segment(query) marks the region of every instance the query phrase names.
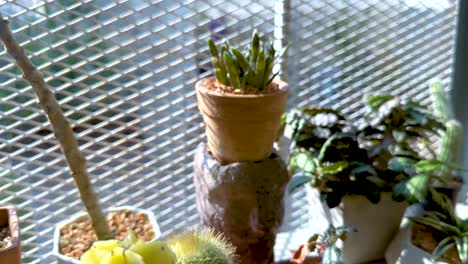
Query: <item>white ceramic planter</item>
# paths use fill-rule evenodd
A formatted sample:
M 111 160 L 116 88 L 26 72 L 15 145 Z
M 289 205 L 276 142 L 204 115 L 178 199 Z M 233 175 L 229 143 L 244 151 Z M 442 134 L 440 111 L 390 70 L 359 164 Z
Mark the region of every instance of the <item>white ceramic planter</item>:
M 344 264 L 350 264 L 363 263 L 385 258 L 385 250 L 392 239 L 399 229 L 400 223 L 407 206 L 406 203 L 401 203 L 393 201 L 390 193 L 386 193 L 382 194 L 381 201 L 377 204 L 373 204 L 367 200 L 364 196 L 345 196 L 340 206 L 329 210 L 326 204 L 321 202 L 318 190 L 307 186 L 307 194 L 311 212 L 311 225 L 318 225 L 322 226 L 324 231 L 331 223 L 336 227 L 343 225 L 349 225 L 357 229 L 358 232 L 348 234 L 346 241 L 343 244 L 343 252 L 342 256 Z
M 59 251 L 60 231 L 62 227 L 70 223 L 78 220 L 82 218 L 88 217 L 87 213 L 82 212 L 76 214 L 65 220 L 57 224 L 54 231 L 53 251 L 52 253 L 56 258 L 56 259 L 59 264 L 80 264 L 80 261 L 66 256 L 60 253 Z M 124 210 L 128 210 L 134 212 L 138 212 L 143 213 L 147 215 L 148 219 L 152 225 L 154 230 L 155 236 L 154 240 L 158 239 L 161 235 L 160 229 L 155 216 L 152 211 L 140 209 L 132 206 L 123 206 L 121 207 L 115 207 L 104 210 L 105 213 L 110 212 Z

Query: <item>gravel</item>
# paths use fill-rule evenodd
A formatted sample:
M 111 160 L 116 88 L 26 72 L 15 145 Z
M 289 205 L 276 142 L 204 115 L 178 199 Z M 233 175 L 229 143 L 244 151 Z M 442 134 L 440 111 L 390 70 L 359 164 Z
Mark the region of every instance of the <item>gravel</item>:
M 73 258 L 78 259 L 91 247 L 96 238 L 89 219 L 85 219 L 68 224 L 61 229 L 60 246 L 60 252 L 65 255 Z M 111 230 L 114 234 L 116 239 L 123 240 L 129 230 L 133 230 L 139 240 L 149 241 L 156 237 L 152 226 L 146 215 L 142 213 L 138 213 L 126 210 L 120 210 L 122 211 L 111 212 L 107 214 L 107 219 Z
M 12 245 L 11 236 L 10 231 L 8 227 L 0 227 L 0 249 L 3 249 L 7 248 Z

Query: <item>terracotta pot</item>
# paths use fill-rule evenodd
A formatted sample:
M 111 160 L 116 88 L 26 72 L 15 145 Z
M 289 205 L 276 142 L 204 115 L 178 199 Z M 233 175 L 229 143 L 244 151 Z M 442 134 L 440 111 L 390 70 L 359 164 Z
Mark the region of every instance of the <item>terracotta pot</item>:
M 228 163 L 244 161 L 256 161 L 268 158 L 272 151 L 273 143 L 277 137 L 280 124 L 280 117 L 284 113 L 286 106 L 288 87 L 287 83 L 277 80 L 273 82 L 278 84 L 280 89 L 276 92 L 271 94 L 251 94 L 245 95 L 215 92 L 207 89 L 205 84 L 215 79 L 204 79 L 197 82 L 196 87 L 198 106 L 203 115 L 206 131 L 208 144 L 208 148 L 216 159 L 224 164 Z
M 59 264 L 79 264 L 80 261 L 70 257 L 64 255 L 60 253 L 60 230 L 66 225 L 75 221 L 88 217 L 88 213 L 82 212 L 76 214 L 65 220 L 59 223 L 55 226 L 54 235 L 53 248 L 52 255 L 54 255 L 58 263 Z M 155 216 L 152 211 L 140 209 L 132 206 L 124 206 L 122 207 L 118 207 L 110 208 L 104 211 L 105 213 L 110 212 L 123 210 L 127 210 L 135 212 L 139 212 L 143 213 L 147 216 L 150 223 L 152 224 L 155 235 L 154 240 L 160 238 L 161 234 L 158 223 L 157 222 Z M 1 264 L 4 262 L 0 262 Z
M 0 209 L 0 227 L 8 226 L 9 227 L 12 240 L 12 245 L 9 247 L 4 249 L 0 249 L 0 263 L 11 264 L 21 264 L 21 254 L 20 235 L 19 224 L 18 219 L 15 208 L 12 206 L 2 206 Z

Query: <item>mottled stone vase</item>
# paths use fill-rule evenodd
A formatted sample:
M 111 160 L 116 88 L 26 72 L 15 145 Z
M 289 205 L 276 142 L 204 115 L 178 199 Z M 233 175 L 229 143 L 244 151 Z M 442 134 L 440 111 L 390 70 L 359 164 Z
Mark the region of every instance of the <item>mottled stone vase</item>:
M 275 256 L 273 251 L 276 233 L 282 222 L 284 212 L 283 197 L 289 177 L 285 163 L 275 154 L 262 161 L 256 162 L 239 162 L 223 165 L 208 152 L 205 144 L 201 144 L 196 151 L 194 161 L 194 179 L 197 196 L 197 207 L 204 224 L 218 232 L 222 232 L 235 246 L 240 262 L 244 264 L 272 264 Z

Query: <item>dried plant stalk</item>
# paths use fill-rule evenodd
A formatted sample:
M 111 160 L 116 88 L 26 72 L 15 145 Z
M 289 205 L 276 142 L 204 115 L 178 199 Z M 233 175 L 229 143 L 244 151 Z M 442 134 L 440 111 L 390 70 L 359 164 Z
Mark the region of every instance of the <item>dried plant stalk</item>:
M 67 162 L 83 202 L 91 219 L 93 228 L 99 240 L 111 239 L 113 236 L 107 224 L 106 218 L 102 211 L 96 194 L 90 181 L 88 173 L 86 169 L 86 160 L 81 153 L 79 149 L 78 142 L 54 95 L 48 88 L 41 73 L 37 69 L 26 55 L 24 49 L 18 45 L 9 28 L 7 20 L 0 18 L 0 37 L 8 53 L 12 56 L 23 73 L 23 78 L 30 83 L 39 100 L 39 103 L 45 112 L 53 128 L 54 134 L 61 146 Z

